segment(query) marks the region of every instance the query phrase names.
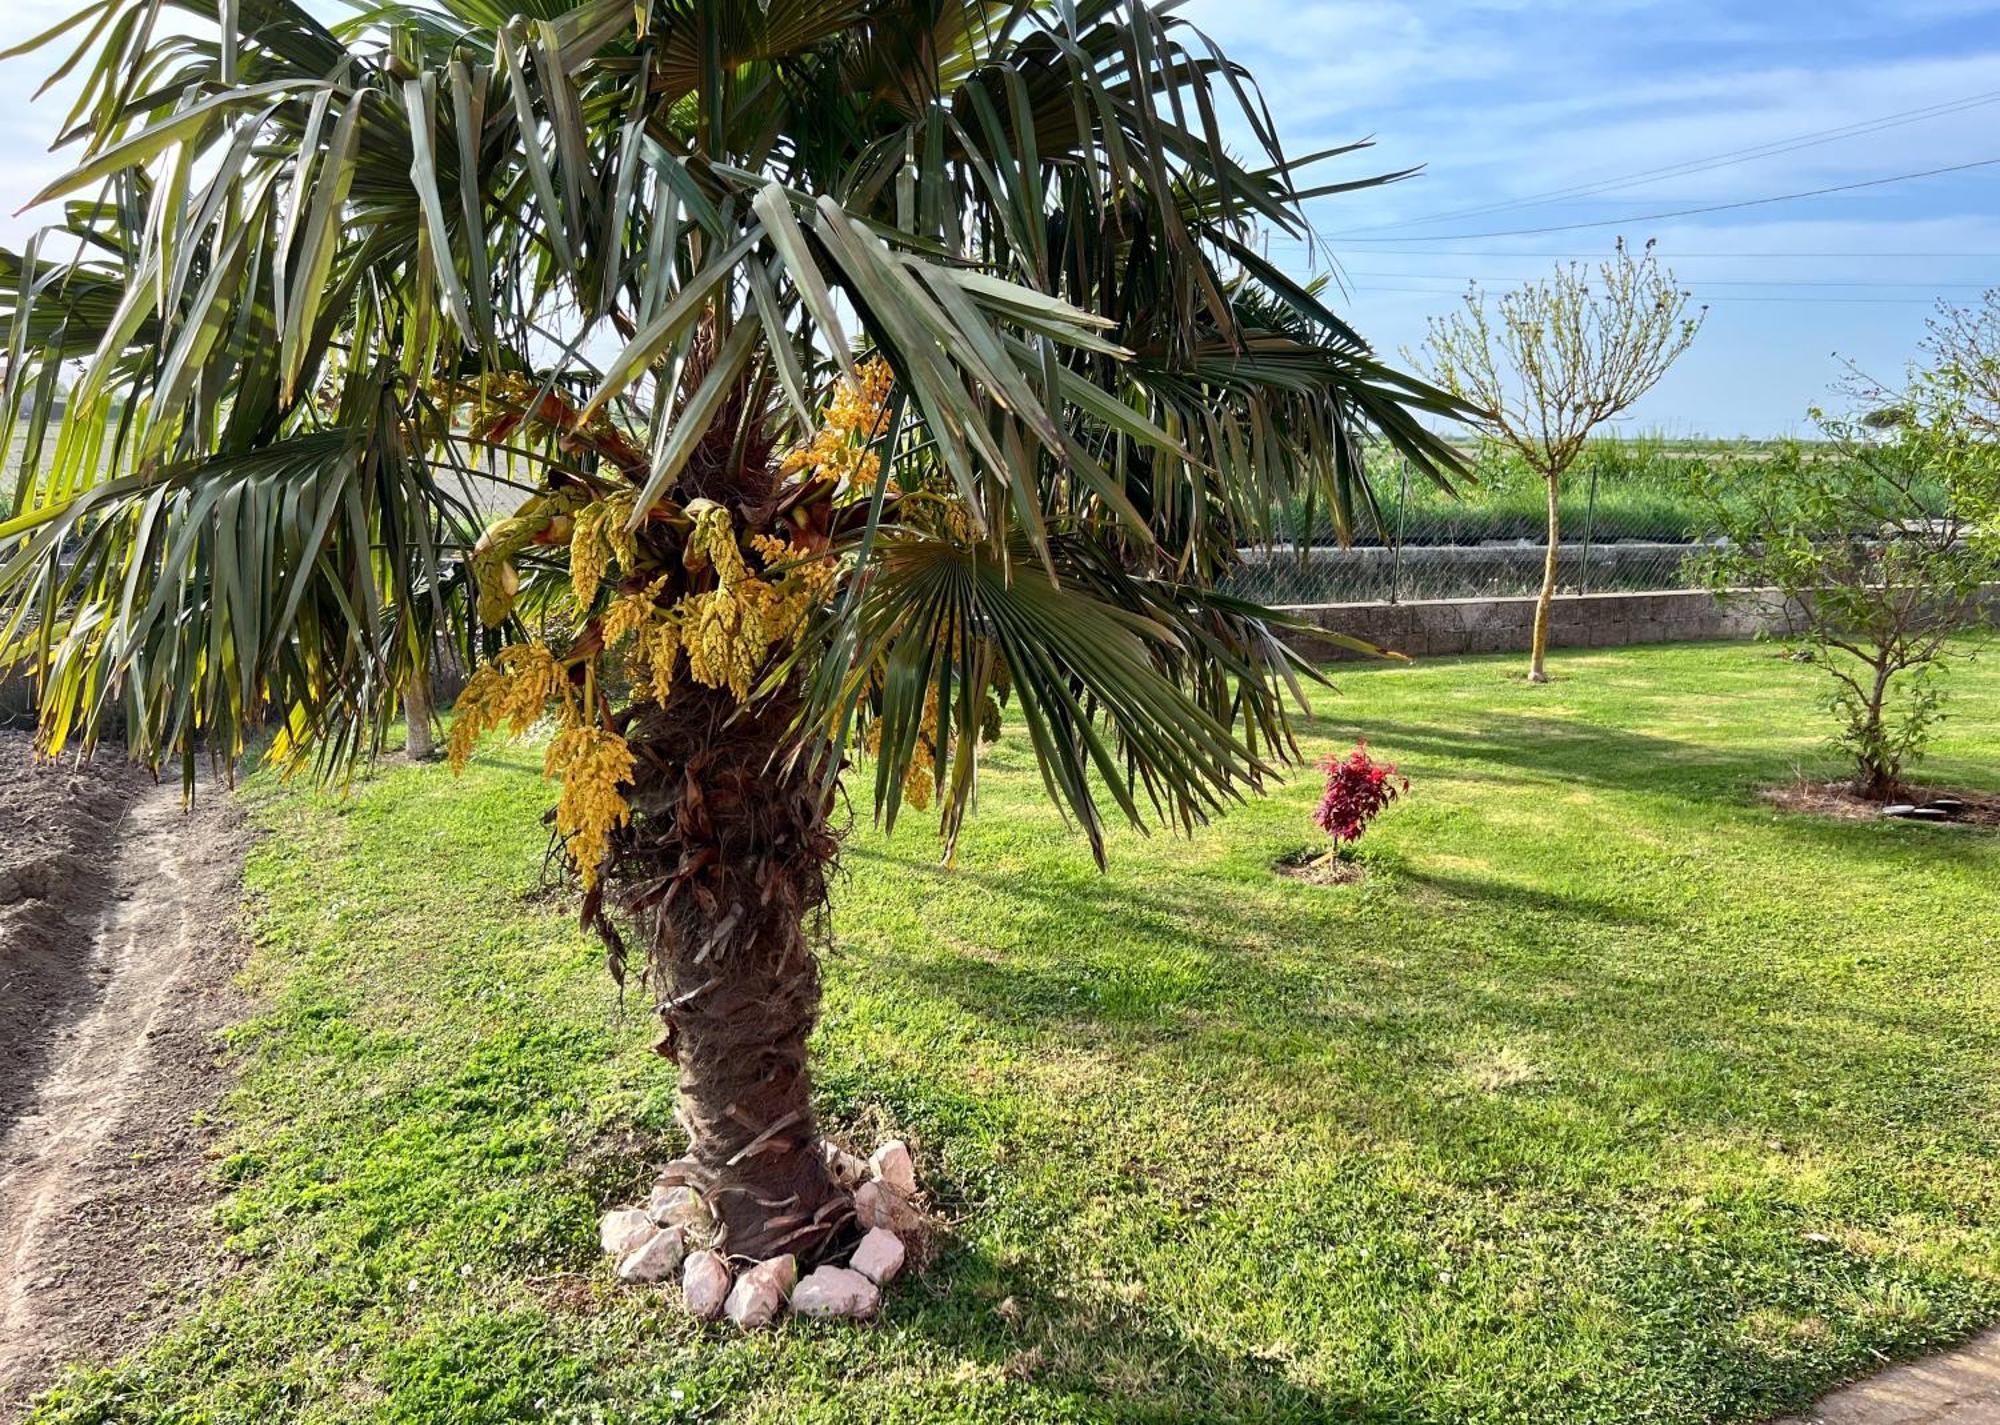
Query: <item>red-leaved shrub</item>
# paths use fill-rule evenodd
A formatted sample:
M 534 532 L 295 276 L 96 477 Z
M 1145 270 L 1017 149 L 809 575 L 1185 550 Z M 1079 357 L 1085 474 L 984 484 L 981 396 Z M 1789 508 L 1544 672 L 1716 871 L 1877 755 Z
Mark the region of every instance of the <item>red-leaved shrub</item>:
M 1369 756 L 1364 739 L 1344 758 L 1330 754 L 1319 765 L 1328 775 L 1322 800 L 1313 815 L 1314 823 L 1334 840 L 1336 847 L 1357 841 L 1373 818 L 1410 787 L 1407 777 L 1399 776 L 1393 764 L 1378 763 Z

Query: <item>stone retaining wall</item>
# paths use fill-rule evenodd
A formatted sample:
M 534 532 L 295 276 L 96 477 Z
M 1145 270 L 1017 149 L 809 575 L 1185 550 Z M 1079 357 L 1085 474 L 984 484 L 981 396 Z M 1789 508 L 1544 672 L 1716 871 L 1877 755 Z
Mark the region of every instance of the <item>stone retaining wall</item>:
M 1749 638 L 1783 630 L 1782 608 L 1774 591 L 1746 590 L 1723 602 L 1707 591 L 1621 592 L 1559 596 L 1551 604 L 1549 643 L 1551 648 L 1608 647 L 1647 643 Z M 1291 606 L 1286 611 L 1324 629 L 1342 633 L 1412 657 L 1526 651 L 1530 645 L 1536 600 L 1526 596 Z M 1344 659 L 1364 656 L 1304 633 L 1291 640 L 1300 651 L 1315 659 Z M 2000 624 L 2000 585 L 1988 585 L 1985 600 L 1989 619 Z
M 1753 637 L 1779 626 L 1778 611 L 1770 602 L 1746 598 L 1721 603 L 1707 590 L 1645 593 L 1606 593 L 1558 596 L 1551 605 L 1549 643 L 1552 648 L 1621 646 L 1629 644 Z M 1531 640 L 1536 601 L 1534 597 L 1480 598 L 1384 603 L 1324 604 L 1287 609 L 1321 628 L 1352 636 L 1413 657 L 1526 651 Z M 1293 638 L 1300 651 L 1313 658 L 1349 658 L 1361 656 L 1308 634 Z

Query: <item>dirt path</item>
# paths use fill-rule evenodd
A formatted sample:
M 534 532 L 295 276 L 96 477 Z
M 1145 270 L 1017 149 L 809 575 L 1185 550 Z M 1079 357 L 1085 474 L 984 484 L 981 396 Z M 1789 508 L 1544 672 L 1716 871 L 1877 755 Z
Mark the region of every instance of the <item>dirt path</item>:
M 135 788 L 123 769 L 71 776 L 57 799 L 22 770 L 21 748 L 7 745 L 11 779 L 0 779 L 0 795 L 31 806 L 27 865 L 38 867 L 22 886 L 20 847 L 10 869 L 17 893 L 0 922 L 0 980 L 9 983 L 4 1014 L 19 1046 L 0 1085 L 0 1419 L 8 1419 L 69 1360 L 103 1360 L 128 1352 L 219 1269 L 205 1214 L 212 1192 L 206 1154 L 221 1125 L 212 1116 L 226 1082 L 214 1035 L 242 1012 L 229 982 L 235 963 L 243 833 L 220 794 L 209 793 L 194 813 L 183 812 L 178 786 Z
M 1827 1395 L 1802 1415 L 1781 1421 L 1775 1425 L 2000 1425 L 2000 1328 L 1983 1334 L 1957 1350 L 1889 1369 Z

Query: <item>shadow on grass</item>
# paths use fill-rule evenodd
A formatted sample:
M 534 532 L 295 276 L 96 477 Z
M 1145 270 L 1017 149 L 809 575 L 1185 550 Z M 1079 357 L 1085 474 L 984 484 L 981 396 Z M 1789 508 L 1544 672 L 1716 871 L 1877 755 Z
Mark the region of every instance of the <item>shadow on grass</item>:
M 1765 816 L 1777 814 L 1757 793 L 1796 780 L 1797 758 L 1767 748 L 1706 744 L 1571 719 L 1488 714 L 1477 732 L 1432 723 L 1371 721 L 1369 739 L 1395 755 L 1435 757 L 1458 764 L 1449 774 L 1458 780 L 1526 784 L 1553 781 L 1600 790 L 1667 796 L 1691 803 L 1715 804 Z M 1985 828 L 1851 820 L 1785 813 L 1786 836 L 1792 843 L 1868 859 L 1857 870 L 1879 874 L 1894 868 L 1881 859 L 1908 852 L 1926 859 L 1968 860 L 1984 856 Z M 1341 724 L 1319 717 L 1302 725 L 1313 737 L 1339 732 Z
M 1668 894 L 1658 907 L 1608 881 L 1601 895 L 1432 867 L 1419 845 L 1398 848 L 1368 888 L 1377 898 L 1260 886 L 1226 862 L 1209 877 L 1064 876 L 1034 880 L 967 867 L 945 870 L 871 847 L 851 846 L 850 859 L 882 865 L 919 896 L 978 886 L 979 915 L 937 918 L 973 948 L 843 946 L 967 1019 L 1101 1051 L 1220 1065 L 1247 1084 L 1270 1072 L 1332 1075 L 1335 1094 L 1348 1061 L 1374 1055 L 1411 1068 L 1405 1131 L 1412 1140 L 1443 1141 L 1453 1126 L 1428 1120 L 1421 1107 L 1466 1041 L 1558 1042 L 1590 1070 L 1537 1092 L 1565 1095 L 1585 1114 L 1610 1121 L 1630 1111 L 1635 1093 L 1664 1109 L 1659 1131 L 1730 1134 L 1746 1119 L 1785 1119 L 1798 1081 L 1853 1082 L 1863 1114 L 1898 1121 L 1897 1097 L 1917 1063 L 1885 1073 L 1933 1035 L 1969 1031 L 1957 1009 L 1917 996 L 1884 1006 L 1865 985 L 1819 975 L 1818 951 L 1789 937 L 1775 955 L 1758 937 L 1788 937 L 1791 927 L 1765 887 L 1716 882 L 1700 903 L 1739 907 L 1749 919 L 1716 921 Z M 1753 789 L 1783 777 L 1784 759 L 1767 749 L 1720 750 L 1659 735 L 1552 718 L 1491 716 L 1475 732 L 1420 721 L 1371 727 L 1385 748 L 1472 765 L 1479 776 L 1545 786 L 1549 782 L 1672 796 L 1736 820 L 1730 835 L 1779 839 L 1805 856 L 1796 876 L 1803 896 L 1819 874 L 1862 885 L 1988 857 L 1976 836 L 1937 837 L 1934 828 L 1787 818 L 1775 829 Z M 1701 1082 L 1684 1089 L 1661 1077 L 1669 1066 L 1688 1066 Z M 1970 1084 L 1949 1087 L 1971 1107 Z
M 1111 1282 L 1071 1283 L 1057 1293 L 1043 1276 L 1003 1264 L 987 1253 L 962 1246 L 948 1252 L 926 1274 L 890 1292 L 890 1325 L 917 1334 L 965 1360 L 994 1368 L 1023 1392 L 1023 1413 L 1044 1420 L 1068 1408 L 1085 1408 L 1078 1418 L 1126 1422 L 1268 1422 L 1389 1421 L 1405 1425 L 1448 1425 L 1453 1416 L 1400 1402 L 1394 1410 L 1372 1409 L 1366 1398 L 1334 1388 L 1307 1388 L 1287 1376 L 1282 1361 L 1219 1348 L 1157 1320 L 1142 1301 L 1114 1302 Z
M 1487 713 L 1477 731 L 1429 723 L 1370 720 L 1369 740 L 1402 755 L 1413 753 L 1493 768 L 1509 780 L 1541 775 L 1596 788 L 1710 797 L 1737 793 L 1744 783 L 1784 776 L 1787 764 L 1765 749 L 1738 751 L 1574 719 Z M 1340 724 L 1317 718 L 1307 728 L 1315 737 L 1338 731 Z

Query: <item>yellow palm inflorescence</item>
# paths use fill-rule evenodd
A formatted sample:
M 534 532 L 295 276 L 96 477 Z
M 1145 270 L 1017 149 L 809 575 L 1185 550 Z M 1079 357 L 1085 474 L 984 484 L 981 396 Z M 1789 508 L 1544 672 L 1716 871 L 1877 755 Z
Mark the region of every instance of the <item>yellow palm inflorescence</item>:
M 857 367 L 857 378 L 840 382 L 822 415 L 822 425 L 812 440 L 790 452 L 779 472 L 788 476 L 810 471 L 810 478 L 835 483 L 838 497 L 854 498 L 870 492 L 881 470 L 880 456 L 870 447 L 887 431 L 888 402 L 893 386 L 893 373 L 887 362 L 873 357 Z
M 471 676 L 456 702 L 448 743 L 448 758 L 453 772 L 462 771 L 479 739 L 504 725 L 516 736 L 541 718 L 549 702 L 563 693 L 567 682 L 553 653 L 542 643 L 529 643 L 507 647 Z
M 628 528 L 637 498 L 634 492 L 618 492 L 586 506 L 575 515 L 570 546 L 570 571 L 574 598 L 580 610 L 589 610 L 614 558 L 621 570 L 630 573 L 636 565 L 638 556 L 635 536 Z
M 937 694 L 933 692 L 926 700 L 920 721 L 919 732 L 902 781 L 902 799 L 918 811 L 929 809 L 936 777 L 936 751 L 939 746 L 940 724 Z M 870 724 L 863 738 L 863 746 L 873 756 L 880 756 L 883 723 L 878 719 Z
M 637 762 L 625 739 L 611 730 L 589 725 L 566 726 L 552 741 L 545 756 L 544 777 L 560 780 L 561 789 L 556 810 L 557 829 L 587 891 L 594 887 L 608 852 L 611 831 L 630 822 L 630 806 L 618 789 L 630 782 Z
M 456 703 L 447 752 L 453 772 L 462 771 L 480 737 L 503 727 L 516 736 L 541 719 L 552 702 L 557 704 L 558 729 L 545 757 L 544 776 L 562 783 L 555 824 L 587 890 L 595 885 L 608 850 L 611 830 L 629 821 L 629 806 L 618 789 L 630 781 L 635 760 L 623 736 L 586 720 L 586 711 L 572 695 L 564 666 L 544 644 L 530 643 L 508 647 L 472 676 Z
M 595 618 L 602 650 L 626 647 L 636 697 L 667 703 L 684 657 L 689 678 L 747 702 L 772 651 L 795 641 L 838 582 L 838 562 L 779 536 L 739 530 L 729 509 L 710 500 L 691 500 L 682 511 L 692 522 L 681 556 L 690 583 L 707 584 L 666 603 L 667 574 L 638 589 L 629 586 L 640 558 L 631 525 L 636 495 L 623 491 L 587 502 L 575 497 L 538 497 L 488 533 L 474 562 L 482 565 L 482 613 L 497 624 L 511 608 L 517 580 L 508 559 L 531 542 L 549 543 L 558 530 L 568 535 L 572 592 L 580 615 L 589 615 L 615 565 L 626 584 Z M 458 701 L 450 737 L 451 765 L 461 770 L 479 738 L 503 726 L 518 735 L 557 703 L 557 730 L 545 758 L 544 775 L 562 785 L 555 817 L 558 834 L 586 889 L 597 885 L 615 830 L 631 819 L 623 792 L 637 764 L 627 741 L 600 721 L 593 676 L 584 677 L 584 698 L 576 698 L 567 666 L 541 643 L 509 646 L 472 677 Z M 891 378 L 887 364 L 875 359 L 835 391 L 816 437 L 785 460 L 783 473 L 834 482 L 840 494 L 869 489 L 880 473 L 879 457 L 869 447 L 885 431 Z M 911 774 L 909 797 L 920 806 L 929 801 L 929 747 L 937 737 L 934 708 L 925 715 L 924 775 Z M 594 676 L 595 652 L 570 658 Z

